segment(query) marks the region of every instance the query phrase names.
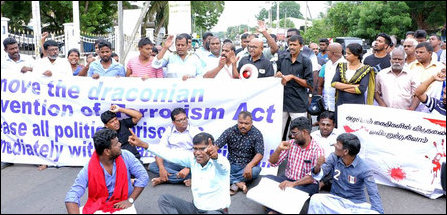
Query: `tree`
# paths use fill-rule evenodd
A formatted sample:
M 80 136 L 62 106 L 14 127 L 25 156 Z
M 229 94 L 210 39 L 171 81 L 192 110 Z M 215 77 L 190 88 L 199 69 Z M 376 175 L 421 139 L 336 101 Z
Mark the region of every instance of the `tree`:
M 117 16 L 117 1 L 81 1 L 79 4 L 81 30 L 90 33 L 103 34 L 111 30 L 112 27 Z M 41 20 L 43 27 L 42 31 L 62 31 L 64 23 L 73 22 L 72 5 L 72 1 L 45 1 L 40 4 L 40 10 Z M 29 23 L 32 16 L 31 1 L 7 1 L 2 4 L 1 10 L 3 16 L 10 18 L 10 22 L 9 23 L 12 27 L 21 28 Z
M 297 3 L 293 1 L 281 1 L 279 5 L 279 13 L 280 17 L 284 17 L 287 13 L 287 17 L 292 17 L 300 19 L 304 18 L 300 11 L 300 5 Z M 255 17 L 259 20 L 264 20 L 268 19 L 268 9 L 267 11 L 264 7 Z M 269 9 L 272 10 L 272 19 L 276 19 L 276 2 L 274 2 L 272 7 Z
M 357 7 L 351 15 L 356 16 L 351 18 L 353 20 L 348 20 L 351 25 L 350 31 L 352 36 L 374 40 L 377 34 L 383 32 L 391 35 L 395 35 L 401 38 L 405 36 L 406 29 L 411 26 L 412 19 L 410 18 L 409 9 L 405 2 L 392 1 L 382 2 L 369 2 L 367 1 Z
M 335 31 L 334 27 L 328 24 L 329 20 L 330 19 L 324 18 L 322 19 L 314 20 L 311 27 L 308 27 L 306 31 L 302 34 L 303 36 L 304 41 L 307 43 L 313 42 L 318 43 L 320 38 L 333 38 L 341 35 Z
M 225 1 L 191 1 L 191 10 L 192 20 L 194 24 L 195 28 L 193 32 L 206 31 L 210 29 L 216 25 L 222 12 L 223 12 L 225 3 L 223 2 Z
M 285 19 L 280 19 L 280 23 L 279 27 L 284 27 L 284 22 L 286 23 L 286 27 L 284 28 L 295 28 L 295 24 L 291 21 L 292 20 L 286 19 L 286 22 Z M 276 28 L 276 22 L 274 23 L 272 23 L 272 28 Z
M 429 30 L 434 30 L 446 23 L 446 13 L 445 15 L 446 7 L 446 1 L 405 1 L 409 8 L 409 12 L 413 21 L 412 25 L 410 30 L 422 29 Z

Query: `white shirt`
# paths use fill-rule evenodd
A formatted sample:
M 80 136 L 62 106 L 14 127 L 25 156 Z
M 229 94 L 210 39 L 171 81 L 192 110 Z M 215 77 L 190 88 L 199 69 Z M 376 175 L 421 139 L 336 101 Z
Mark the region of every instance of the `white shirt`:
M 33 73 L 36 75 L 42 76 L 45 71 L 49 70 L 53 73 L 51 77 L 61 78 L 62 77 L 71 77 L 73 76 L 73 72 L 70 64 L 66 58 L 62 58 L 58 57 L 53 63 L 50 61 L 48 57 L 46 57 L 35 61 L 35 63 L 33 69 Z
M 335 151 L 336 138 L 338 137 L 339 133 L 339 131 L 335 128 L 334 128 L 331 134 L 327 137 L 322 137 L 320 130 L 317 130 L 311 133 L 312 140 L 313 138 L 317 144 L 318 143 L 323 150 L 324 152 L 325 158 L 329 158 L 328 157 L 331 153 Z
M 1 70 L 2 72 L 6 71 L 4 72 L 22 73 L 20 71 L 24 66 L 32 68 L 34 64 L 34 60 L 31 56 L 22 54 L 19 55 L 19 59 L 17 62 L 11 59 L 7 53 L 2 59 L 1 64 Z
M 217 160 L 210 159 L 206 165 L 202 167 L 196 160 L 192 152 L 182 151 L 175 151 L 156 145 L 150 145 L 147 151 L 148 151 L 163 159 L 176 164 L 187 167 L 191 169 L 191 189 L 193 197 L 193 202 L 196 208 L 203 210 L 218 210 L 230 207 L 231 201 L 229 189 L 230 175 L 230 164 L 226 157 L 219 155 Z
M 224 66 L 218 73 L 215 77 L 215 79 L 222 79 L 220 80 L 227 79 L 233 79 L 233 67 L 231 63 L 229 65 L 225 64 Z
M 339 59 L 334 63 L 330 60 L 325 64 L 324 77 L 323 96 L 325 108 L 330 111 L 335 111 L 335 99 L 336 89 L 333 87 L 331 85 L 333 78 L 336 72 L 336 69 L 339 63 L 343 63 L 347 61 L 344 59 L 346 58 L 342 57 Z
M 174 125 L 166 126 L 166 130 L 161 139 L 159 144 L 170 149 L 179 149 L 183 150 L 192 151 L 193 142 L 192 141 L 194 136 L 199 133 L 201 132 L 197 127 L 190 125 L 189 124 L 185 131 L 181 132 L 178 131 Z

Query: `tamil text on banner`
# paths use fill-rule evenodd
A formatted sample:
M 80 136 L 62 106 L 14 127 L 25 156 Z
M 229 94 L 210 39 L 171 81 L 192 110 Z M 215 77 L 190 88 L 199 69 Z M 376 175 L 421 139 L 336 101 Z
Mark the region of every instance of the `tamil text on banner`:
M 82 166 L 87 162 L 94 150 L 92 135 L 104 126 L 99 115 L 109 109 L 112 103 L 123 107 L 139 110 L 144 116 L 133 129 L 140 138 L 150 144 L 157 144 L 164 132 L 166 127 L 172 123 L 170 113 L 174 108 L 181 107 L 186 110 L 190 123 L 211 134 L 217 139 L 225 129 L 236 124 L 239 111 L 251 111 L 253 116 L 253 123 L 263 134 L 265 145 L 265 155 L 260 167 L 269 167 L 267 160 L 281 139 L 283 88 L 278 78 L 269 78 L 254 80 L 235 80 L 189 79 L 185 81 L 177 79 L 150 79 L 143 81 L 139 78 L 126 78 L 102 77 L 97 80 L 86 77 L 68 77 L 62 80 L 45 77 L 36 78 L 25 75 L 16 75 L 1 72 L 1 97 L 1 162 L 56 165 L 61 166 Z M 144 150 L 139 149 L 143 161 L 147 163 L 153 160 L 153 156 Z M 227 156 L 227 149 L 222 147 L 221 154 Z M 118 118 L 128 118 L 123 114 L 118 114 Z
M 432 114 L 376 106 L 362 105 L 344 105 L 339 107 L 339 128 L 346 132 L 355 134 L 361 139 L 361 147 L 360 156 L 365 159 L 375 171 L 375 176 L 376 182 L 391 186 L 395 186 L 411 190 L 431 198 L 435 198 L 439 197 L 443 194 L 440 178 L 442 162 L 445 162 L 446 156 L 445 142 L 446 136 L 446 118 Z

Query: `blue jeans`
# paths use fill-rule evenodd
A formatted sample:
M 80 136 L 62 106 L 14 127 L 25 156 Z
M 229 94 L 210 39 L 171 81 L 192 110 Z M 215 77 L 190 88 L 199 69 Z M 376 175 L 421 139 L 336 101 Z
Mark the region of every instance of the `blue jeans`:
M 242 182 L 248 182 L 253 180 L 257 178 L 259 175 L 261 171 L 261 167 L 257 166 L 253 167 L 252 170 L 252 179 L 250 180 L 248 180 L 245 178 L 243 176 L 245 165 L 233 164 L 231 164 L 230 177 L 230 185 L 235 183 Z
M 186 167 L 173 163 L 169 162 L 170 161 L 163 160 L 163 163 L 166 170 L 170 175 L 171 173 L 170 177 L 168 174 L 168 182 L 171 183 L 182 183 L 184 180 L 192 178 L 191 177 L 191 173 L 189 173 L 187 177 L 183 179 L 184 178 L 177 178 L 177 176 L 176 174 L 180 171 Z M 156 162 L 152 162 L 149 166 L 149 171 L 151 172 L 159 175 L 159 168 Z

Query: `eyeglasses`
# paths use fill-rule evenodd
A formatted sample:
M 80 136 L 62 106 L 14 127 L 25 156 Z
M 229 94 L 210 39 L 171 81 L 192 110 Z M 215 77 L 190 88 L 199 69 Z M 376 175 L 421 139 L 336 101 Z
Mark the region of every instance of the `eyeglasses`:
M 296 135 L 301 134 L 301 131 L 297 130 L 299 131 L 293 132 L 295 131 L 290 131 L 290 136 L 294 137 L 292 136 L 298 136 Z
M 404 48 L 409 47 L 413 47 L 413 45 L 405 45 L 403 46 Z
M 176 122 L 180 122 L 178 123 L 183 122 L 184 122 L 188 120 L 188 118 L 184 118 L 183 119 L 173 120 Z

